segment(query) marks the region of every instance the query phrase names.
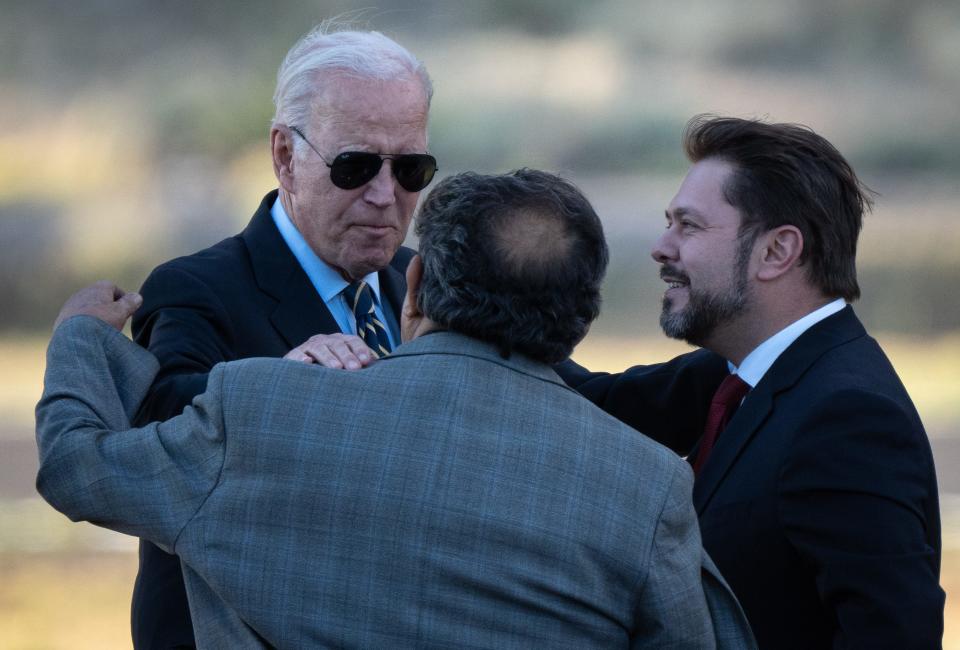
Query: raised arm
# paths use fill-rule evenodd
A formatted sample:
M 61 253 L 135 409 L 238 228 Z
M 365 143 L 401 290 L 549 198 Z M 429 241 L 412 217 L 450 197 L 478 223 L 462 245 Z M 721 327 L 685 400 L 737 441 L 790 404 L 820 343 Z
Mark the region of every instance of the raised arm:
M 139 300 L 102 282 L 73 296 L 61 313 L 48 350 L 44 392 L 37 408 L 37 438 L 40 460 L 37 487 L 46 500 L 73 520 L 86 520 L 105 527 L 154 540 L 166 548 L 172 548 L 177 535 L 215 484 L 223 458 L 219 397 L 207 395 L 183 416 L 165 423 L 157 423 L 131 430 L 130 421 L 157 372 L 157 360 L 118 331 Z
M 621 373 L 593 373 L 571 361 L 559 364 L 554 368 L 566 383 L 608 413 L 681 455 L 686 455 L 701 435 L 711 397 L 728 371 L 726 363 L 722 358 L 705 350 L 700 350 L 674 358 L 664 363 L 632 367 Z

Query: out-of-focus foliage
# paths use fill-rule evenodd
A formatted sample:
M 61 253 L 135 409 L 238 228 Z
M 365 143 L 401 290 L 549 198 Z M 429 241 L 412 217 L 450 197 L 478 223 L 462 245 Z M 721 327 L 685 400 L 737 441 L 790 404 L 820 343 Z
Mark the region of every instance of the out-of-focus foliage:
M 874 224 L 901 223 L 907 234 L 887 228 L 885 241 L 910 246 L 926 240 L 929 252 L 911 251 L 912 264 L 888 266 L 889 257 L 862 263 L 867 320 L 889 329 L 933 331 L 957 326 L 960 308 L 943 302 L 937 280 L 960 280 L 959 253 L 940 255 L 937 242 L 956 240 L 949 209 L 923 223 L 939 236 L 918 239 L 910 218 L 913 208 L 956 204 L 960 150 L 960 4 L 926 0 L 907 3 L 888 0 L 692 0 L 678 4 L 638 0 L 478 0 L 470 3 L 388 0 L 358 13 L 351 2 L 295 0 L 281 4 L 128 0 L 0 2 L 0 200 L 0 332 L 46 326 L 64 295 L 83 282 L 107 275 L 135 288 L 155 263 L 208 245 L 242 227 L 263 193 L 274 187 L 267 147 L 274 73 L 288 47 L 311 25 L 337 14 L 395 37 L 425 61 L 435 80 L 430 143 L 444 174 L 466 169 L 496 172 L 527 165 L 561 171 L 587 187 L 608 188 L 613 177 L 628 194 L 600 213 L 618 235 L 607 291 L 608 319 L 656 308 L 656 289 L 645 253 L 670 190 L 652 196 L 628 195 L 642 178 L 675 188 L 685 165 L 678 143 L 683 125 L 694 113 L 712 112 L 807 123 L 834 141 L 881 196 Z M 891 193 L 908 186 L 919 203 L 910 206 Z

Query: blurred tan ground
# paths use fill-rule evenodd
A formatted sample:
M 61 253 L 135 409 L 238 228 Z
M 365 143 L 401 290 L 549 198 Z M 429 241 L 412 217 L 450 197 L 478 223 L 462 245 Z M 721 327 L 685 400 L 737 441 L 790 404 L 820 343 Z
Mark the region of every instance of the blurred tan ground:
M 130 595 L 137 564 L 136 553 L 107 553 L 103 554 L 55 554 L 45 555 L 21 554 L 0 556 L 0 574 L 3 578 L 0 588 L 0 646 L 9 650 L 58 649 L 68 650 L 126 648 L 131 647 L 129 624 Z

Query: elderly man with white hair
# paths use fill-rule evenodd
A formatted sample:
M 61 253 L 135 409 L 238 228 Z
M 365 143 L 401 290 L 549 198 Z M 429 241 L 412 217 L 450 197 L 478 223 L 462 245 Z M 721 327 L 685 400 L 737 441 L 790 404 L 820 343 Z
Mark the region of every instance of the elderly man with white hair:
M 158 359 L 161 368 L 138 416 L 140 423 L 175 416 L 206 388 L 208 373 L 216 363 L 252 357 L 283 357 L 357 368 L 400 344 L 399 315 L 406 286 L 403 274 L 413 252 L 402 246 L 420 191 L 429 184 L 438 166 L 427 150 L 427 120 L 433 86 L 422 63 L 403 47 L 378 32 L 334 31 L 321 24 L 293 46 L 279 69 L 274 99 L 276 110 L 270 131 L 270 147 L 278 188 L 266 195 L 246 229 L 200 252 L 167 262 L 154 270 L 140 290 L 145 302 L 132 321 L 135 339 Z M 193 647 L 195 643 L 179 559 L 143 541 L 131 615 L 135 648 Z

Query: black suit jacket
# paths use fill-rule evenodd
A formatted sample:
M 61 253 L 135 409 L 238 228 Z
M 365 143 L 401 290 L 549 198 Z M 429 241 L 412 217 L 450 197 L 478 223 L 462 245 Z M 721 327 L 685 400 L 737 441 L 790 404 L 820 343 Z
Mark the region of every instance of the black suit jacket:
M 943 626 L 944 593 L 939 586 L 940 527 L 936 479 L 929 443 L 915 408 L 886 356 L 849 307 L 806 330 L 778 359 L 745 400 L 724 431 L 694 486 L 694 502 L 699 515 L 704 545 L 741 602 L 761 648 L 781 649 L 852 648 L 940 648 Z M 582 393 L 623 420 L 644 431 L 652 416 L 629 399 L 649 380 L 647 367 L 619 374 L 573 377 Z M 662 427 L 651 434 L 684 454 L 697 440 L 688 430 L 664 434 Z
M 567 384 L 615 417 L 685 457 L 702 434 L 710 401 L 716 389 L 728 373 L 727 361 L 715 354 L 701 349 L 664 363 L 633 367 L 624 373 L 617 374 L 593 372 L 569 360 L 556 365 L 554 369 Z
M 142 422 L 167 419 L 177 414 L 205 389 L 208 372 L 216 363 L 251 357 L 280 357 L 315 334 L 340 332 L 339 327 L 275 226 L 270 211 L 278 191 L 267 194 L 244 231 L 203 251 L 167 262 L 154 270 L 140 289 L 145 301 L 133 318 L 133 338 L 157 357 L 162 367 L 138 418 Z M 136 649 L 192 646 L 194 642 L 179 559 L 146 542 L 141 542 L 140 568 L 134 591 L 131 623 Z M 404 273 L 414 251 L 401 247 L 389 266 L 379 272 L 381 292 L 398 320 L 406 287 Z

